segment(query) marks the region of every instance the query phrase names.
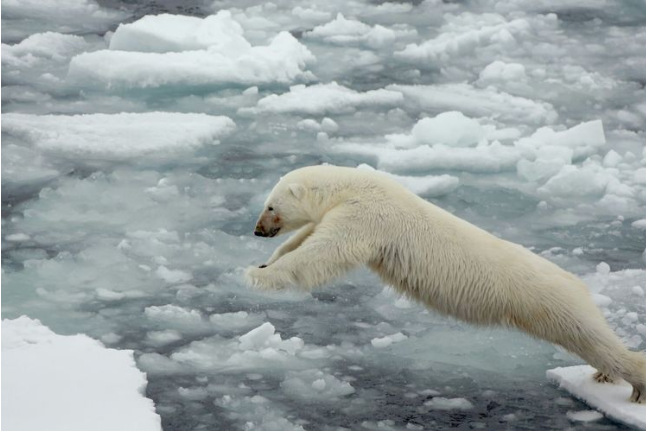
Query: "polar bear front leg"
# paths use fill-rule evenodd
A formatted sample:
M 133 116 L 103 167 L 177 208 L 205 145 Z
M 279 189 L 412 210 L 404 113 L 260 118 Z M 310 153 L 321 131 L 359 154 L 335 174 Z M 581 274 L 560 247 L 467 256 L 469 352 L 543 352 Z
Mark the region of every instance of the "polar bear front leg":
M 255 287 L 263 289 L 280 289 L 288 287 L 298 287 L 308 289 L 324 284 L 338 277 L 353 267 L 366 263 L 369 259 L 366 253 L 368 249 L 346 241 L 343 234 L 333 240 L 316 233 L 312 233 L 300 246 L 291 252 L 284 255 L 269 266 L 262 268 L 250 267 L 245 273 L 248 283 Z
M 311 235 L 315 228 L 316 224 L 312 222 L 304 226 L 293 235 L 286 241 L 282 244 L 274 251 L 264 267 L 271 265 L 284 255 L 298 248 L 303 242 L 306 239 Z

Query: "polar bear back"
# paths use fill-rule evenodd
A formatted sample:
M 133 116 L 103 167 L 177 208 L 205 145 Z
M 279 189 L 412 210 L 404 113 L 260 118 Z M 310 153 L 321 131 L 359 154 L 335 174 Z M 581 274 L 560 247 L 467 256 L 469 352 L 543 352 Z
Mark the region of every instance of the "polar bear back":
M 367 264 L 387 282 L 405 294 L 423 302 L 442 313 L 480 324 L 511 324 L 525 326 L 517 320 L 542 316 L 552 304 L 576 300 L 586 288 L 582 282 L 572 275 L 521 246 L 501 239 L 463 220 L 419 197 L 386 175 L 378 172 L 331 166 L 315 166 L 294 170 L 284 177 L 280 182 L 298 182 L 320 194 L 321 199 L 331 199 L 329 207 L 342 207 L 341 214 L 337 210 L 334 223 L 321 224 L 321 228 L 331 230 L 328 235 L 335 235 L 335 231 L 352 231 L 352 236 L 361 238 L 372 251 L 372 260 Z M 586 312 L 597 313 L 596 308 Z

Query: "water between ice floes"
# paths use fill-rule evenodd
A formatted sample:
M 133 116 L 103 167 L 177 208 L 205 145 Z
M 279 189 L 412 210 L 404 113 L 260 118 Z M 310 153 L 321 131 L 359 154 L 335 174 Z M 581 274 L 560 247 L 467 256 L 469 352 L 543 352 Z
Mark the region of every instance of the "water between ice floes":
M 240 274 L 246 265 L 262 263 L 281 239 L 265 240 L 252 237 L 254 220 L 275 180 L 295 167 L 324 162 L 386 171 L 428 200 L 502 237 L 523 244 L 585 279 L 612 325 L 632 349 L 646 349 L 646 276 L 643 253 L 646 246 L 646 91 L 646 5 L 642 2 L 529 1 L 458 3 L 429 0 L 420 3 L 316 2 L 98 2 L 87 0 L 22 2 L 3 0 L 2 318 L 29 315 L 61 334 L 87 333 L 111 347 L 135 350 L 138 367 L 148 374 L 147 396 L 153 399 L 166 430 L 234 429 L 257 430 L 412 429 L 623 429 L 598 415 L 576 413 L 588 408 L 547 383 L 544 370 L 579 362 L 569 354 L 515 332 L 475 328 L 436 315 L 401 298 L 364 269 L 312 293 L 257 293 L 245 287 Z

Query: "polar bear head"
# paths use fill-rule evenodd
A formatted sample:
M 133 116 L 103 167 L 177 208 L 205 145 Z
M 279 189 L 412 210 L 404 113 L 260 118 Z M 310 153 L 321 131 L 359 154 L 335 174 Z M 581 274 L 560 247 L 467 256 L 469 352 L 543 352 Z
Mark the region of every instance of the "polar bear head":
M 265 202 L 264 208 L 256 224 L 254 234 L 258 236 L 271 237 L 296 230 L 308 223 L 313 221 L 312 206 L 308 204 L 308 199 L 309 195 L 307 187 L 300 182 L 296 182 L 284 177 L 274 188 Z
M 254 233 L 258 236 L 271 237 L 296 230 L 309 223 L 319 223 L 328 211 L 347 198 L 346 191 L 355 187 L 366 174 L 364 171 L 351 168 L 323 165 L 306 167 L 294 170 L 283 176 L 273 189 L 267 199 L 263 210 L 258 220 Z M 357 195 L 356 191 L 349 194 L 353 196 Z

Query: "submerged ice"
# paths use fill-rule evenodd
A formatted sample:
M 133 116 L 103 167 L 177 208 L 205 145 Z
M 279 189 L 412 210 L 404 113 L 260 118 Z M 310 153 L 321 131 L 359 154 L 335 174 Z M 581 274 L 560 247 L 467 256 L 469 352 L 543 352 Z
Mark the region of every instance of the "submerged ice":
M 187 5 L 69 0 L 62 2 L 3 2 L 2 235 L 3 259 L 3 318 L 38 319 L 58 335 L 85 334 L 118 352 L 78 335 L 99 350 L 134 355 L 137 367 L 148 374 L 146 396 L 152 400 L 165 428 L 292 430 L 474 428 L 621 428 L 546 382 L 545 369 L 581 363 L 568 353 L 514 332 L 470 327 L 442 317 L 410 301 L 362 269 L 315 292 L 259 292 L 245 287 L 242 268 L 263 263 L 281 240 L 260 240 L 251 235 L 256 217 L 277 178 L 296 167 L 324 162 L 381 171 L 435 204 L 506 239 L 518 242 L 583 278 L 613 328 L 631 349 L 646 350 L 646 139 L 645 68 L 646 7 L 636 3 L 530 1 L 461 3 L 427 0 L 420 3 L 320 2 L 204 2 Z M 139 393 L 140 415 L 153 413 Z

